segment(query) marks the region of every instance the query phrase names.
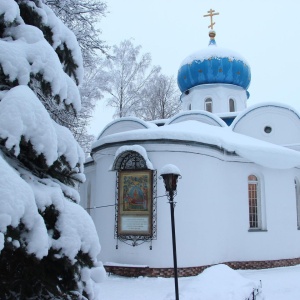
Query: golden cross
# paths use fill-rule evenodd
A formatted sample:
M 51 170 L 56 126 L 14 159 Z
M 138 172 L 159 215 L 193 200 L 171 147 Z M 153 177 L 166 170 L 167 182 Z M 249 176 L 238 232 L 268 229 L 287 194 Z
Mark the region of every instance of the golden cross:
M 203 16 L 204 17 L 208 17 L 209 15 L 210 19 L 210 23 L 212 23 L 207 27 L 210 28 L 213 30 L 213 26 L 215 25 L 215 22 L 213 22 L 213 16 L 218 15 L 220 14 L 218 13 L 216 13 L 215 10 L 210 9 L 208 12 L 208 14 Z

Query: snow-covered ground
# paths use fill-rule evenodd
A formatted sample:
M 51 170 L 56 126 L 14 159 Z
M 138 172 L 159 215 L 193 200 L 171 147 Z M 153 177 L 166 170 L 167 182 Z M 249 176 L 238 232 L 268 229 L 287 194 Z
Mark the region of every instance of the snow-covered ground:
M 211 272 L 193 277 L 179 278 L 179 291 L 181 300 L 203 300 L 220 299 L 237 300 L 237 296 L 241 295 L 243 289 L 247 288 L 252 283 L 258 283 L 261 279 L 262 285 L 262 295 L 256 299 L 273 300 L 296 300 L 300 299 L 300 265 L 289 267 L 259 270 L 244 270 L 234 271 L 221 265 L 220 265 Z M 99 299 L 104 300 L 167 300 L 175 299 L 174 292 L 174 278 L 148 278 L 144 277 L 134 278 L 127 278 L 111 275 L 100 285 L 101 290 Z M 217 294 L 221 291 L 223 292 L 221 298 Z M 237 291 L 237 284 L 242 288 Z M 207 295 L 210 289 L 212 295 Z M 210 278 L 213 274 L 214 278 Z M 246 298 L 238 298 L 243 300 Z

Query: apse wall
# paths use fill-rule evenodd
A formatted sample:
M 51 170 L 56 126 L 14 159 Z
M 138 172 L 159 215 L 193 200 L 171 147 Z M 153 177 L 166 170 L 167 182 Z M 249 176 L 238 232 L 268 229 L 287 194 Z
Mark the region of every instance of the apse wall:
M 233 261 L 266 260 L 299 257 L 300 253 L 299 245 L 300 235 L 297 229 L 294 177 L 299 170 L 284 170 L 278 171 L 261 167 L 233 155 L 230 155 L 211 147 L 199 147 L 183 144 L 177 145 L 175 150 L 172 144 L 140 143 L 147 151 L 148 157 L 159 174 L 159 170 L 167 163 L 175 164 L 181 170 L 182 178 L 178 183 L 175 213 L 178 263 L 178 267 L 190 267 L 214 264 L 222 262 Z M 119 242 L 116 250 L 117 241 L 114 237 L 115 215 L 114 206 L 92 210 L 91 214 L 95 223 L 102 246 L 100 258 L 103 262 L 111 262 L 134 265 L 147 265 L 154 268 L 168 268 L 173 266 L 171 233 L 170 209 L 166 197 L 158 197 L 157 202 L 157 240 L 152 241 L 152 250 L 149 250 L 149 242 L 135 247 Z M 94 206 L 101 206 L 114 205 L 116 192 L 116 177 L 115 172 L 109 170 L 114 160 L 114 155 L 119 147 L 110 147 L 99 151 L 93 155 L 95 163 L 94 169 L 90 174 L 88 170 L 91 166 L 87 166 L 87 178 L 95 177 L 97 180 L 92 188 L 92 202 Z M 248 190 L 247 179 L 249 174 L 255 174 L 261 178 L 264 210 L 265 229 L 258 231 L 249 232 Z M 165 192 L 162 180 L 157 179 L 157 196 L 163 196 Z
M 265 103 L 253 106 L 242 112 L 234 121 L 231 125 L 232 130 L 235 132 L 272 143 L 282 145 L 290 145 L 299 144 L 300 140 L 300 116 L 291 107 L 277 103 Z

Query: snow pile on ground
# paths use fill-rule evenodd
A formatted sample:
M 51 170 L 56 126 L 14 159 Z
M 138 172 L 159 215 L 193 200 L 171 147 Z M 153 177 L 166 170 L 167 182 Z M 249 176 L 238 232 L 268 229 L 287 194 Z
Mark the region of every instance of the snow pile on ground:
M 247 279 L 239 274 L 238 272 L 233 270 L 226 265 L 220 264 L 207 269 L 201 274 L 191 279 L 191 282 L 181 289 L 180 294 L 180 299 L 185 300 L 239 300 L 252 299 L 252 294 L 254 290 L 260 290 L 260 283 Z M 256 300 L 260 300 L 264 299 L 261 294 L 256 296 Z M 174 295 L 168 295 L 166 299 L 174 299 Z
M 174 278 L 149 278 L 145 277 L 133 278 L 128 278 L 111 275 L 105 281 L 100 284 L 101 288 L 98 300 L 146 300 L 175 300 L 174 282 Z M 296 266 L 258 270 L 239 270 L 235 271 L 251 282 L 262 282 L 262 290 L 265 300 L 296 300 L 300 299 L 300 289 L 299 285 L 300 271 L 300 265 Z M 188 287 L 194 287 L 200 294 L 200 284 L 197 284 L 201 275 L 194 277 L 179 277 L 179 291 L 181 300 L 186 300 L 199 299 L 201 298 L 185 298 L 185 292 L 189 294 Z M 231 300 L 235 299 L 230 296 L 225 300 Z M 219 300 L 223 298 L 216 297 L 212 300 Z M 220 286 L 213 286 L 216 291 Z M 224 286 L 224 280 L 220 283 Z M 238 300 L 246 300 L 244 297 Z

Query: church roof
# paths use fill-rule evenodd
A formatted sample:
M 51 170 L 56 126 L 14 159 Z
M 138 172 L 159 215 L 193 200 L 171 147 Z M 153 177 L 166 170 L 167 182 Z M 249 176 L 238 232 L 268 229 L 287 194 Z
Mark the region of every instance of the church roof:
M 184 59 L 180 66 L 177 79 L 179 88 L 183 92 L 195 86 L 204 84 L 217 83 L 223 83 L 236 85 L 246 89 L 249 87 L 251 79 L 251 74 L 250 67 L 246 60 L 239 54 L 234 51 L 227 49 L 218 47 L 214 39 L 215 35 L 215 32 L 210 32 L 211 39 L 208 47 L 193 53 Z
M 101 138 L 93 144 L 93 152 L 97 151 L 101 148 L 106 147 L 110 144 L 129 144 L 147 141 L 147 143 L 154 143 L 158 140 L 162 140 L 166 143 L 170 141 L 182 142 L 191 145 L 196 143 L 209 145 L 217 147 L 231 153 L 235 153 L 241 157 L 249 161 L 265 167 L 280 169 L 289 169 L 300 165 L 300 153 L 294 150 L 260 140 L 234 132 L 228 127 L 223 127 L 213 126 L 192 120 L 190 121 L 184 121 L 179 123 L 167 125 L 160 127 L 134 130 L 112 134 Z

